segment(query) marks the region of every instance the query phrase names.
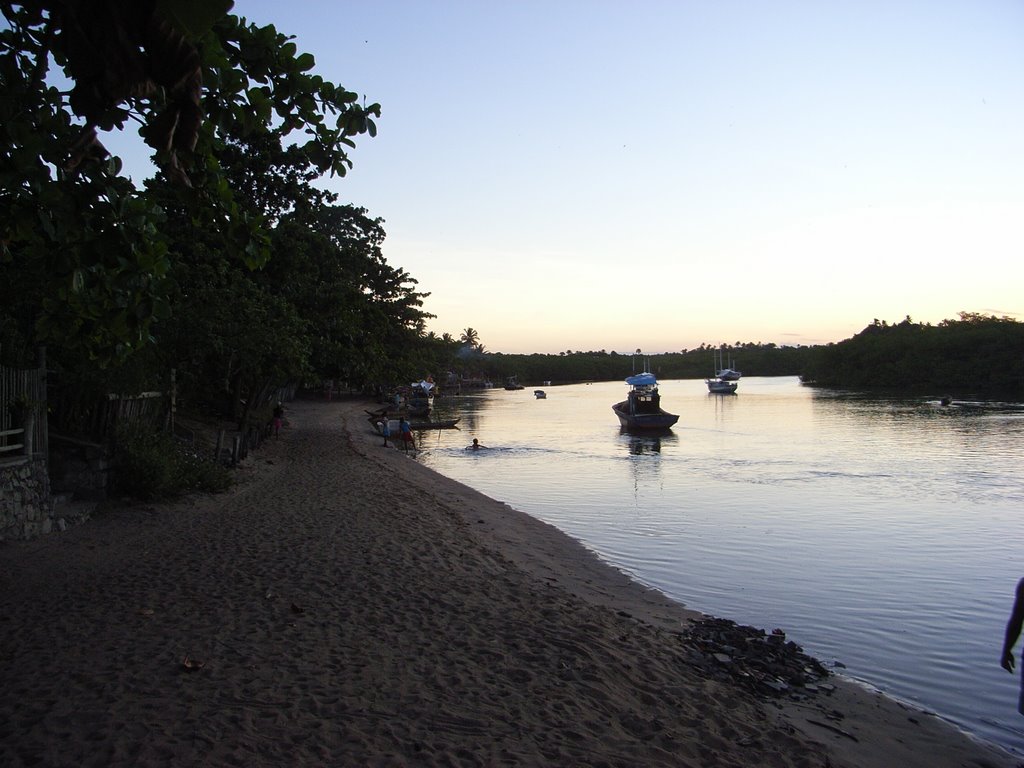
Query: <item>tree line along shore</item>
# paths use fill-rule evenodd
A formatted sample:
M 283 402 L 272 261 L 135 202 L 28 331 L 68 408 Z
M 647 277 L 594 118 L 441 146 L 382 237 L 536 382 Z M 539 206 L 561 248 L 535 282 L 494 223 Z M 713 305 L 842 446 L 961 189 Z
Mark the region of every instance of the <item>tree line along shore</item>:
M 898 323 L 875 320 L 852 338 L 833 344 L 808 346 L 781 346 L 771 343 L 737 343 L 717 346 L 704 344 L 695 349 L 644 355 L 644 361 L 657 376 L 666 379 L 693 379 L 713 375 L 713 356 L 719 352 L 746 376 L 799 376 L 806 384 L 869 391 L 894 391 L 1020 398 L 1024 393 L 1024 324 L 1012 319 L 961 312 L 956 320 L 946 320 L 936 325 L 915 322 L 909 317 Z M 516 376 L 524 383 L 620 380 L 636 371 L 637 356 L 603 351 L 569 351 L 555 355 L 512 355 L 483 353 L 475 356 L 479 369 L 499 381 L 508 376 Z

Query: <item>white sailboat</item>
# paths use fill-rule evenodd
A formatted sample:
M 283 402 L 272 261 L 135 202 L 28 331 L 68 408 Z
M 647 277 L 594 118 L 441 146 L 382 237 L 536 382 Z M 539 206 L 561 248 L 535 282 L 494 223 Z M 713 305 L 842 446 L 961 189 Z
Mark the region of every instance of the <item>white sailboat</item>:
M 738 387 L 738 380 L 742 374 L 731 367 L 733 362 L 730 356 L 730 367 L 723 366 L 722 349 L 715 351 L 713 362 L 713 370 L 715 370 L 715 376 L 706 380 L 706 384 L 710 394 L 734 394 Z

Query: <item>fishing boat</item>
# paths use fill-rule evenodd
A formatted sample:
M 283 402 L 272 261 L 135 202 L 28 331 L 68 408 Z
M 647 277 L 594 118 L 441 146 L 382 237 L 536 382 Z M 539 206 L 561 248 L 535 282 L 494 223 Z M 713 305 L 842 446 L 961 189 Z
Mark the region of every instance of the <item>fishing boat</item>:
M 653 374 L 646 372 L 628 377 L 625 381 L 630 387 L 625 400 L 611 406 L 623 428 L 642 430 L 663 430 L 672 427 L 678 420 L 679 416 L 665 411 L 660 407 L 660 397 L 656 378 Z
M 458 429 L 457 425 L 460 420 L 459 418 L 452 419 L 424 421 L 409 421 L 410 428 L 415 431 L 426 431 L 438 429 Z M 373 428 L 378 434 L 382 434 L 385 420 L 387 421 L 391 435 L 397 435 L 399 430 L 399 419 L 391 417 L 386 413 L 382 415 L 371 416 L 369 420 Z
M 424 417 L 428 416 L 433 406 L 434 394 L 434 383 L 424 380 L 410 384 L 410 393 L 408 399 L 408 412 L 410 416 L 419 416 Z
M 412 430 L 417 430 L 452 429 L 457 429 L 457 425 L 460 419 L 458 418 L 450 419 L 426 421 L 413 421 L 409 423 Z

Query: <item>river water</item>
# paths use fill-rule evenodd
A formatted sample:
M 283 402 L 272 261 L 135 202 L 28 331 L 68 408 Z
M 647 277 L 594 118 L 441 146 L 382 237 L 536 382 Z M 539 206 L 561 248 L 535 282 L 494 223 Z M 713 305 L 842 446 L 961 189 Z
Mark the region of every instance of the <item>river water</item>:
M 998 667 L 1000 649 L 1017 579 L 1024 575 L 1024 538 L 1019 518 L 1024 507 L 1024 404 L 955 400 L 948 407 L 925 397 L 883 397 L 803 387 L 795 377 L 741 379 L 737 396 L 710 396 L 701 380 L 660 381 L 663 408 L 681 416 L 677 425 L 664 437 L 623 434 L 610 407 L 626 394 L 623 382 L 546 387 L 547 399 L 535 399 L 532 390 L 491 390 L 438 400 L 435 417 L 460 417 L 459 429 L 418 433 L 419 462 L 562 529 L 599 554 L 607 562 L 691 608 L 769 630 L 776 628 L 840 673 L 944 717 L 975 736 L 1024 755 L 1024 719 L 1016 711 L 1019 679 Z M 488 450 L 465 450 L 475 436 Z

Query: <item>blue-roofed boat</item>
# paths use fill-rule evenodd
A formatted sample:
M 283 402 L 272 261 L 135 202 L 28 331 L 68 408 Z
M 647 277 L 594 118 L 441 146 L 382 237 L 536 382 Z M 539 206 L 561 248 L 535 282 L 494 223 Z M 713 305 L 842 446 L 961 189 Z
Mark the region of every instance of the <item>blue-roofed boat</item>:
M 660 397 L 656 378 L 653 374 L 645 372 L 631 376 L 624 381 L 631 386 L 625 400 L 611 406 L 619 420 L 622 427 L 632 430 L 663 430 L 672 427 L 678 420 L 679 416 L 665 411 L 660 407 Z

